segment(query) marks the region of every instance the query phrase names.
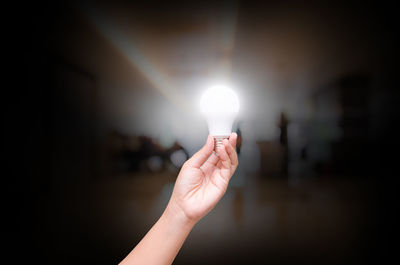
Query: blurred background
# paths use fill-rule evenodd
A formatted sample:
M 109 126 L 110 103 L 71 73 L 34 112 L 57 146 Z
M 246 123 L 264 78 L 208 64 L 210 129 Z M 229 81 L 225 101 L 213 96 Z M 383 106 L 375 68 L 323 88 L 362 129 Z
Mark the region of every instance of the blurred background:
M 167 203 L 181 165 L 204 144 L 208 133 L 206 123 L 199 110 L 200 96 L 211 85 L 225 83 L 237 92 L 242 107 L 233 129 L 239 136 L 238 152 L 240 164 L 223 199 L 192 231 L 173 264 L 344 264 L 387 263 L 393 255 L 396 205 L 394 180 L 399 148 L 398 132 L 397 29 L 396 24 L 398 12 L 389 2 L 372 3 L 364 2 L 327 3 L 319 1 L 305 3 L 266 1 L 151 1 L 61 2 L 23 4 L 11 10 L 12 40 L 16 40 L 15 66 L 7 65 L 17 71 L 6 105 L 3 142 L 9 162 L 5 163 L 12 181 L 10 202 L 16 202 L 11 214 L 20 234 L 10 244 L 18 250 L 17 259 L 38 260 L 43 264 L 116 264 L 124 258 L 158 219 Z

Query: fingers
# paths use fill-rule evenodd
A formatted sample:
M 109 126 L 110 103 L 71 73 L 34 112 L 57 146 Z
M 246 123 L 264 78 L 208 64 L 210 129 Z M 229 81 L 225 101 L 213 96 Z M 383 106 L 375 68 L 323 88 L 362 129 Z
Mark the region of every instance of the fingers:
M 223 143 L 224 145 L 227 153 L 230 159 L 231 165 L 235 167 L 238 165 L 238 159 L 237 154 L 232 143 L 234 141 L 234 144 L 236 143 L 236 136 L 234 140 L 232 140 L 231 142 L 231 139 L 225 141 L 224 139 Z M 234 138 L 233 136 L 232 138 Z
M 202 166 L 200 167 L 204 174 L 207 175 L 211 175 L 212 173 L 215 169 L 219 161 L 220 161 L 218 156 L 213 152 L 208 159 L 204 162 Z
M 237 166 L 238 164 L 238 159 L 237 154 L 235 150 L 235 148 L 237 140 L 237 135 L 236 133 L 232 133 L 228 139 L 230 139 L 226 142 L 230 143 L 226 146 L 225 145 L 226 151 L 231 161 L 232 166 Z M 219 161 L 218 153 L 212 153 L 205 163 L 203 165 L 204 169 L 211 166 L 217 166 L 217 164 Z
M 230 137 L 229 138 L 229 142 L 233 147 L 235 150 L 237 142 L 237 137 L 238 137 L 236 133 L 231 133 Z
M 219 160 L 219 158 L 215 152 L 212 152 L 212 153 L 209 157 L 203 164 L 201 167 L 206 170 L 206 169 L 211 168 L 212 168 L 217 165 L 217 164 Z
M 223 167 L 229 169 L 231 168 L 231 161 L 229 156 L 226 150 L 226 142 L 228 142 L 228 140 L 224 139 L 223 141 L 223 145 L 219 148 L 217 150 L 218 156 L 219 154 L 220 161 Z M 229 143 L 228 144 L 229 146 Z
M 219 160 L 219 158 L 215 152 L 213 152 L 210 156 L 206 162 L 215 166 Z
M 193 167 L 200 168 L 201 165 L 206 161 L 213 151 L 214 147 L 214 141 L 213 137 L 209 135 L 207 139 L 206 144 L 185 163 L 185 164 L 189 165 Z
M 216 166 L 219 161 L 221 161 L 222 166 L 228 168 L 232 165 L 236 167 L 238 164 L 238 159 L 237 154 L 235 150 L 237 139 L 237 133 L 232 133 L 229 138 L 229 140 L 224 140 L 223 143 L 224 148 L 218 148 L 217 153 L 213 153 L 214 145 L 214 140 L 212 136 L 208 136 L 206 144 L 195 154 L 185 164 L 195 167 L 200 168 L 204 163 L 204 166 Z

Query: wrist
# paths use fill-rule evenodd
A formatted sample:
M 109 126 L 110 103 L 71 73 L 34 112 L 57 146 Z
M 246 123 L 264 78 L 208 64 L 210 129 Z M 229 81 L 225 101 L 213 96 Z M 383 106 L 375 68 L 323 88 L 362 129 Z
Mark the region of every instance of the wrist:
M 194 226 L 197 222 L 197 221 L 192 219 L 188 217 L 182 209 L 175 203 L 171 201 L 170 201 L 167 206 L 162 216 L 162 218 L 166 220 L 172 225 L 180 229 L 188 230 L 190 231 Z

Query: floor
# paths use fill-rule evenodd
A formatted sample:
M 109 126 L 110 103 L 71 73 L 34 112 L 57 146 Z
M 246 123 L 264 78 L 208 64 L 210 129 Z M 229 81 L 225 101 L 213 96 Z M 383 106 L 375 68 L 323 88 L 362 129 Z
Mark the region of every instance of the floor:
M 298 180 L 295 185 L 280 178 L 270 179 L 255 174 L 244 176 L 244 181 L 241 186 L 230 187 L 220 203 L 204 218 L 194 228 L 173 264 L 290 264 L 294 263 L 321 264 L 356 264 L 369 258 L 368 252 L 371 246 L 368 240 L 373 241 L 378 221 L 376 217 L 379 198 L 379 193 L 374 181 L 361 179 L 327 178 Z M 126 255 L 145 234 L 159 217 L 167 203 L 172 190 L 175 176 L 174 172 L 132 174 L 95 180 L 81 185 L 60 184 L 60 191 L 52 202 L 43 202 L 40 214 L 44 221 L 39 223 L 37 233 L 44 236 L 37 239 L 47 257 L 63 255 L 65 264 L 78 261 L 101 264 L 116 263 Z

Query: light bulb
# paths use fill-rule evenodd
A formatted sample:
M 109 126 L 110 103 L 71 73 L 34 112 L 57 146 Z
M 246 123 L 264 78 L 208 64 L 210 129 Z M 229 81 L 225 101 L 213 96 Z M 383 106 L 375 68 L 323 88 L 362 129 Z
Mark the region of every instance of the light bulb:
M 214 150 L 215 150 L 221 146 L 224 139 L 228 138 L 231 133 L 233 124 L 238 113 L 239 109 L 239 101 L 237 96 L 234 91 L 224 86 L 214 86 L 205 91 L 201 99 L 200 107 L 203 114 L 208 124 L 209 132 L 214 138 L 215 145 Z

